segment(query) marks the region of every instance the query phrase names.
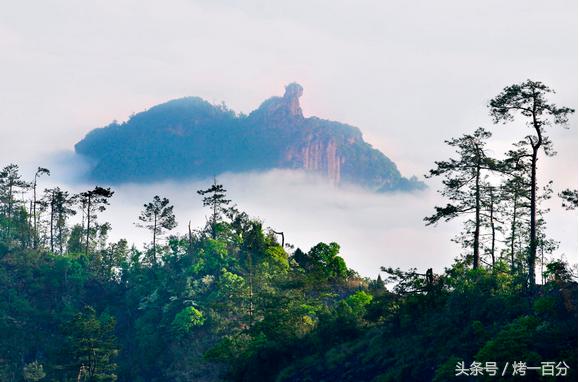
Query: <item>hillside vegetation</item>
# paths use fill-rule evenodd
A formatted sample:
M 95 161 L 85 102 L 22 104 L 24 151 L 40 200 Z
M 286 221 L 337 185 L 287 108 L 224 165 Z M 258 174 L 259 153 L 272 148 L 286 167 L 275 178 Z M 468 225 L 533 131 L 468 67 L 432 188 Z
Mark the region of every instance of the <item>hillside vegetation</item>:
M 225 104 L 213 105 L 197 97 L 190 97 L 171 101 L 132 116 L 127 122 L 119 124 L 115 121 L 108 126 L 93 130 L 75 146 L 76 153 L 86 157 L 93 166 L 88 176 L 92 180 L 110 184 L 126 182 L 156 182 L 168 179 L 206 178 L 226 172 L 239 172 L 260 171 L 278 168 L 301 170 L 319 174 L 332 184 L 353 183 L 382 192 L 399 190 L 406 191 L 426 188 L 425 184 L 415 178 L 407 179 L 401 176 L 395 164 L 382 153 L 363 140 L 361 131 L 355 127 L 314 117 L 304 118 L 298 100 L 303 91 L 300 85 L 294 83 L 287 86 L 284 97 L 273 97 L 263 102 L 261 106 L 247 116 L 233 112 Z
M 540 83 L 530 81 L 508 87 L 489 105 L 498 121 L 514 110 L 531 111 L 533 135 L 518 144 L 502 159 L 491 157 L 485 145 L 492 135 L 483 129 L 447 141 L 458 155 L 437 163 L 427 176 L 444 176 L 442 193 L 449 203 L 424 219 L 427 225 L 461 217 L 465 228 L 454 240 L 462 246 L 463 254 L 438 275 L 430 266 L 405 271 L 385 263 L 376 279 L 363 278 L 347 267 L 337 243 L 322 243 L 304 250 L 285 243 L 285 233 L 268 228 L 227 199 L 226 188 L 216 180 L 198 195 L 210 214 L 205 227 L 189 227 L 186 236 L 169 234 L 177 225 L 171 201 L 156 195 L 133 220 L 150 233 L 150 242 L 142 251 L 124 239 L 111 243 L 107 238 L 111 225 L 99 219 L 115 192 L 101 186 L 73 195 L 59 187 L 39 191 L 49 170 L 41 167 L 29 181 L 23 180 L 17 165 L 9 165 L 0 170 L 0 380 L 7 381 L 395 381 L 516 380 L 552 381 L 564 377 L 577 381 L 577 270 L 556 253 L 558 243 L 546 237 L 543 202 L 551 196 L 550 183 L 538 193 L 536 163 L 538 148 L 552 149 L 544 128 L 549 122 L 566 125 L 566 115 L 574 111 L 544 102 L 549 89 Z M 559 193 L 565 209 L 577 209 L 577 190 L 566 189 Z M 70 224 L 76 213 L 83 214 L 79 224 Z

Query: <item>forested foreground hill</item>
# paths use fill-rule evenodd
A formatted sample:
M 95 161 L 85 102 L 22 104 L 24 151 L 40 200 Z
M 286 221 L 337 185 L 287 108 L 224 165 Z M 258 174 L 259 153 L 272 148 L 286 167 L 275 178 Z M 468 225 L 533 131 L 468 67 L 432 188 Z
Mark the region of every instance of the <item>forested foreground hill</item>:
M 394 286 L 388 291 L 381 276 L 374 280 L 362 278 L 344 263 L 337 243 L 320 243 L 306 252 L 283 244 L 284 236 L 230 206 L 223 187 L 216 183 L 200 193 L 212 213 L 206 227 L 193 230 L 187 235 L 163 237 L 164 232 L 174 227 L 174 213 L 167 199 L 155 197 L 137 220 L 151 232 L 151 244 L 143 252 L 125 241 L 107 242 L 108 223 L 98 223 L 98 216 L 114 193 L 99 186 L 74 197 L 58 188 L 47 190 L 36 211 L 31 211 L 5 188 L 0 209 L 0 379 L 6 381 L 333 381 L 407 381 L 454 380 L 461 367 L 466 374 L 507 369 L 507 379 L 513 378 L 513 361 L 536 367 L 547 361 L 554 371 L 577 379 L 577 285 L 567 264 L 557 260 L 546 264 L 545 283 L 530 291 L 522 262 L 511 270 L 506 261 L 497 261 L 494 268 L 472 268 L 472 255 L 458 260 L 442 274 L 415 270 L 383 269 L 385 280 Z M 69 226 L 74 202 L 87 218 L 82 225 Z M 16 166 L 9 166 L 14 192 L 28 184 L 19 180 Z M 540 372 L 528 369 L 529 378 L 537 380 Z
M 317 173 L 333 184 L 352 183 L 382 192 L 398 190 L 407 191 L 426 188 L 425 184 L 414 177 L 410 179 L 402 177 L 395 164 L 381 152 L 363 140 L 361 131 L 355 127 L 314 117 L 304 118 L 298 99 L 304 91 L 300 85 L 293 83 L 286 86 L 284 97 L 273 97 L 263 102 L 261 106 L 248 115 L 237 114 L 223 105 L 213 105 L 195 96 L 171 101 L 132 116 L 126 123 L 119 124 L 114 122 L 108 126 L 93 130 L 75 146 L 76 153 L 88 158 L 93 165 L 88 175 L 91 180 L 112 184 L 127 182 L 157 182 L 168 179 L 178 180 L 195 178 L 201 179 L 227 172 L 246 172 L 267 170 L 277 168 L 300 170 Z

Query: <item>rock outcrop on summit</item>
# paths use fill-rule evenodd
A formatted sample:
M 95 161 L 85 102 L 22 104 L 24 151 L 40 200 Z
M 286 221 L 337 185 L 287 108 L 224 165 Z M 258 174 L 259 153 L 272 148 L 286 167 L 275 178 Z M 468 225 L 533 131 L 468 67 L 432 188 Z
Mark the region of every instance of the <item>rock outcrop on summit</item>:
M 395 164 L 382 153 L 363 140 L 361 131 L 357 127 L 313 117 L 304 118 L 298 98 L 303 94 L 303 87 L 296 83 L 286 85 L 284 97 L 273 97 L 265 101 L 248 116 L 238 115 L 223 104 L 213 105 L 197 97 L 191 97 L 170 101 L 133 116 L 123 124 L 113 123 L 106 127 L 92 130 L 86 137 L 75 145 L 76 153 L 88 158 L 93 167 L 88 175 L 91 179 L 110 184 L 128 182 L 149 182 L 170 179 L 203 178 L 226 172 L 243 172 L 278 168 L 299 170 L 318 173 L 333 184 L 353 183 L 382 192 L 399 190 L 406 191 L 426 188 L 425 184 L 413 177 L 408 179 L 401 176 Z

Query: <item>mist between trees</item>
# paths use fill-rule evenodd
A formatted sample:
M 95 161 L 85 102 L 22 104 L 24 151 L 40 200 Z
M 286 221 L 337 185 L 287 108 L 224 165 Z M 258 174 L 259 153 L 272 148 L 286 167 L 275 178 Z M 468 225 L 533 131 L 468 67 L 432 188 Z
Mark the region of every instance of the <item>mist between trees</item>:
M 533 367 L 547 361 L 568 365 L 568 376 L 577 378 L 577 293 L 576 272 L 562 259 L 554 257 L 558 244 L 545 235 L 547 209 L 540 208 L 555 187 L 535 169 L 538 156 L 555 154 L 546 131 L 549 124 L 565 126 L 570 109 L 548 104 L 546 96 L 553 91 L 537 81 L 507 87 L 488 105 L 495 122 L 510 121 L 518 112 L 527 120 L 530 133 L 501 158 L 495 158 L 487 148 L 493 136 L 482 127 L 445 142 L 457 151 L 453 158 L 436 162 L 428 177 L 444 177 L 441 193 L 449 202 L 424 219 L 427 225 L 464 217 L 464 227 L 454 240 L 462 246 L 463 254 L 438 275 L 427 264 L 423 270 L 402 270 L 386 263 L 377 279 L 362 277 L 345 263 L 338 243 L 320 243 L 305 251 L 285 242 L 291 232 L 268 228 L 228 199 L 226 187 L 217 180 L 198 192 L 208 213 L 204 227 L 188 226 L 185 235 L 170 234 L 177 225 L 170 199 L 157 195 L 145 201 L 140 215 L 133 218 L 136 226 L 150 231 L 150 242 L 141 250 L 124 239 L 108 241 L 111 225 L 100 219 L 115 191 L 98 186 L 75 195 L 57 187 L 39 191 L 49 170 L 40 167 L 31 181 L 23 180 L 17 165 L 7 165 L 0 173 L 0 375 L 3 380 L 92 381 L 207 381 L 220 379 L 242 381 L 354 380 L 361 381 L 454 380 L 458 364 L 523 361 Z M 577 208 L 577 190 L 559 190 L 563 208 Z

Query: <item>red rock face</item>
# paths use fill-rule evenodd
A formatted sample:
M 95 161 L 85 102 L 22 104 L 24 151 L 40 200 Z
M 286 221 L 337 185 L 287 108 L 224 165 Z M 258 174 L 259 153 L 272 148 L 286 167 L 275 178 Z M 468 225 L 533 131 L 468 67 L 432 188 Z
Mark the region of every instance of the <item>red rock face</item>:
M 344 162 L 345 158 L 338 155 L 338 146 L 335 139 L 327 135 L 327 132 L 322 129 L 317 128 L 313 122 L 312 126 L 306 127 L 302 125 L 302 140 L 294 141 L 286 148 L 285 156 L 281 158 L 281 166 L 315 172 L 327 178 L 332 185 L 339 185 L 341 177 L 341 166 Z M 271 106 L 268 114 L 278 120 L 274 117 L 286 116 L 295 117 L 303 121 L 303 117 L 302 110 L 299 103 L 299 98 L 303 93 L 303 87 L 296 83 L 292 83 L 286 86 L 284 96 Z M 355 142 L 355 137 L 350 137 L 346 144 Z M 293 129 L 289 126 L 285 126 L 286 133 Z
M 340 181 L 340 159 L 337 155 L 336 143 L 333 139 L 325 144 L 321 142 L 314 142 L 309 145 L 303 150 L 304 156 L 304 168 L 307 170 L 314 170 L 326 176 L 329 180 L 331 184 L 337 185 Z
M 341 165 L 346 159 L 338 155 L 336 142 L 333 139 L 326 142 L 316 139 L 311 140 L 300 147 L 290 147 L 286 152 L 285 158 L 286 163 L 291 163 L 294 169 L 302 169 L 308 171 L 312 171 L 320 174 L 327 178 L 332 185 L 339 185 L 341 175 L 340 171 Z

